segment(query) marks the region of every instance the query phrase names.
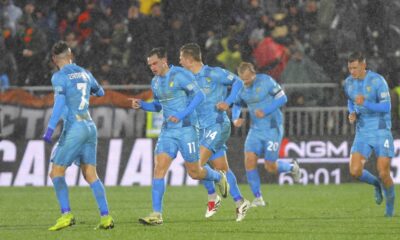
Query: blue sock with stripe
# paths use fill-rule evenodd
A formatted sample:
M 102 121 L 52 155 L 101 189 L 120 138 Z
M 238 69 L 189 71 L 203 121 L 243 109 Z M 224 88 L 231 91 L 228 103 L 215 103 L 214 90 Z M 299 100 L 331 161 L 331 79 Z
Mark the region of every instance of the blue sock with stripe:
M 243 198 L 239 189 L 238 186 L 236 178 L 233 172 L 229 169 L 226 174 L 228 183 L 229 183 L 230 187 L 230 194 L 235 202 L 243 199 Z
M 208 195 L 214 194 L 216 192 L 215 190 L 215 186 L 214 181 L 204 180 L 202 180 L 202 182 L 208 193 Z
M 69 198 L 69 194 L 67 185 L 64 176 L 59 176 L 61 177 L 56 177 L 52 179 L 53 184 L 59 204 L 61 211 L 62 214 L 67 213 L 71 211 L 70 207 Z
M 101 216 L 105 216 L 109 214 L 108 205 L 106 197 L 105 189 L 100 179 L 97 179 L 97 180 L 90 184 L 90 186 L 92 190 L 92 192 L 96 200 L 100 213 Z
M 248 182 L 255 197 L 259 197 L 261 196 L 260 185 L 260 179 L 258 171 L 258 169 L 253 169 L 255 170 L 246 171 L 246 174 Z
M 214 170 L 208 165 L 207 164 L 202 167 L 207 171 L 206 177 L 202 180 L 206 180 L 218 182 L 221 180 L 221 175 L 218 171 Z
M 367 170 L 364 169 L 362 172 L 362 174 L 358 179 L 363 182 L 376 186 L 380 187 L 379 186 L 379 183 L 380 185 L 378 178 L 376 177 Z
M 390 217 L 392 217 L 394 213 L 394 204 L 395 196 L 394 185 L 393 185 L 389 187 L 384 187 L 383 190 L 386 200 L 386 203 L 385 216 Z
M 292 165 L 290 163 L 282 161 L 277 161 L 277 165 L 278 173 L 283 173 L 290 172 L 292 168 Z
M 153 178 L 152 189 L 152 203 L 153 211 L 156 212 L 162 212 L 162 206 L 163 198 L 165 191 L 165 182 L 164 178 L 158 179 Z

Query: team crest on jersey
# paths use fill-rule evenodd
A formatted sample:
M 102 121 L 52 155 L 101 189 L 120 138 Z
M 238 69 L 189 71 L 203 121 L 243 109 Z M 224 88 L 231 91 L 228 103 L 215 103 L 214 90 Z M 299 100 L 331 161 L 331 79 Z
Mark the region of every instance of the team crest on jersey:
M 261 88 L 259 87 L 256 88 L 256 93 L 259 93 L 261 90 Z
M 211 82 L 211 78 L 210 77 L 206 77 L 206 80 L 209 84 Z
M 170 87 L 172 88 L 174 86 L 174 82 L 172 81 L 170 81 L 169 86 Z
M 369 86 L 366 87 L 368 93 L 369 92 L 371 91 L 371 87 Z

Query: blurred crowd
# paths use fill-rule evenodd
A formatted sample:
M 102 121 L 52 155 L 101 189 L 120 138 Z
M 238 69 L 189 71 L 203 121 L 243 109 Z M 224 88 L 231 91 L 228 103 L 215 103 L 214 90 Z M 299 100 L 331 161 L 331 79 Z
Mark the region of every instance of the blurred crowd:
M 53 43 L 59 40 L 65 40 L 73 51 L 76 63 L 92 71 L 101 84 L 148 84 L 152 76 L 146 65 L 145 55 L 152 47 L 165 46 L 168 50 L 170 64 L 179 64 L 179 47 L 188 42 L 197 42 L 203 49 L 204 62 L 210 65 L 222 66 L 234 72 L 241 61 L 249 61 L 255 64 L 260 72 L 268 73 L 281 83 L 314 83 L 335 82 L 339 84 L 347 75 L 346 62 L 347 55 L 351 52 L 357 50 L 365 51 L 368 57 L 368 64 L 370 68 L 384 75 L 392 88 L 396 86 L 400 71 L 400 20 L 400 0 L 187 0 L 0 0 L 0 29 L 2 33 L 0 40 L 0 85 L 5 88 L 9 85 L 25 86 L 30 85 L 50 85 L 51 74 L 56 70 L 51 62 L 50 49 Z M 305 96 L 303 91 L 291 92 L 289 105 L 300 106 L 304 104 L 304 98 L 312 99 L 316 104 L 327 103 L 326 97 Z

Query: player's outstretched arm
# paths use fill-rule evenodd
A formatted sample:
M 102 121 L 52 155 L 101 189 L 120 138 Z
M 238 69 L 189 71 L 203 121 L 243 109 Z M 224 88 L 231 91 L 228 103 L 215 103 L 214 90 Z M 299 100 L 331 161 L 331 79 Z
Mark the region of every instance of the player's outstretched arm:
M 65 105 L 65 96 L 61 94 L 57 94 L 55 98 L 55 101 L 53 107 L 53 111 L 49 121 L 47 129 L 44 135 L 43 136 L 43 140 L 49 143 L 51 143 L 51 138 L 55 128 L 63 112 Z
M 129 98 L 129 99 L 132 103 L 132 108 L 137 109 L 143 109 L 144 111 L 155 112 L 160 112 L 162 108 L 161 104 L 157 101 L 155 100 L 151 102 L 146 102 L 140 99 L 133 98 Z

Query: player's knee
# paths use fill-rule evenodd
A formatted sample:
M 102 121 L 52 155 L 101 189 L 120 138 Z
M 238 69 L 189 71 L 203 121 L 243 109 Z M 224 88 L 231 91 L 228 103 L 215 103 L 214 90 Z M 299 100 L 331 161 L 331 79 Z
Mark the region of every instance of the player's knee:
M 219 167 L 215 169 L 219 170 L 223 170 L 221 171 L 227 172 L 229 169 L 230 168 L 226 165 L 222 166 L 219 166 Z
M 50 171 L 49 176 L 52 180 L 55 176 L 53 172 L 54 171 Z
M 354 178 L 359 178 L 362 174 L 362 169 L 360 168 L 350 168 L 350 175 Z
M 188 169 L 188 173 L 191 178 L 193 179 L 200 180 L 201 178 L 201 176 L 199 175 L 201 175 L 199 170 L 193 169 Z
M 277 171 L 277 165 L 274 163 L 270 163 L 267 161 L 266 161 L 264 166 L 266 170 L 270 173 L 276 173 Z
M 389 170 L 381 170 L 380 169 L 379 174 L 380 179 L 384 180 L 390 178 L 390 175 Z
M 53 179 L 57 177 L 60 177 L 65 175 L 65 170 L 64 170 L 60 168 L 52 168 L 49 174 L 49 176 L 52 180 Z
M 90 184 L 94 182 L 98 179 L 97 174 L 91 174 L 85 173 L 87 174 L 83 174 L 85 180 Z
M 159 167 L 155 167 L 154 170 L 154 177 L 157 178 L 163 178 L 165 176 L 168 169 L 161 168 Z
M 228 164 L 220 163 L 221 164 L 215 163 L 217 164 L 213 164 L 214 169 L 219 170 L 221 170 L 226 172 L 230 169 L 229 168 Z
M 247 160 L 246 158 L 245 165 L 246 171 L 249 171 L 257 168 L 257 162 L 252 160 Z

